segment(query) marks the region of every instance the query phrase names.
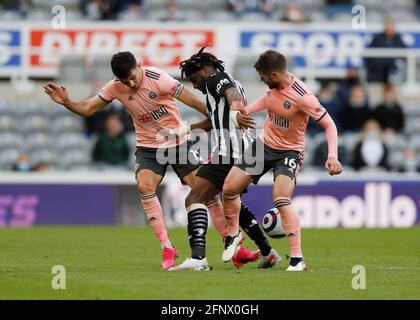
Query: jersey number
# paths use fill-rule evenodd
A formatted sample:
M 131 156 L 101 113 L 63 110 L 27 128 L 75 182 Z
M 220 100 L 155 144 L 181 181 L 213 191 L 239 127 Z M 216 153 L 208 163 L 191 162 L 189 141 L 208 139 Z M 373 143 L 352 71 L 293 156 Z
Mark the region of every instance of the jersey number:
M 284 165 L 286 165 L 292 168 L 292 169 L 296 169 L 297 165 L 296 163 L 296 159 L 293 159 L 285 158 Z

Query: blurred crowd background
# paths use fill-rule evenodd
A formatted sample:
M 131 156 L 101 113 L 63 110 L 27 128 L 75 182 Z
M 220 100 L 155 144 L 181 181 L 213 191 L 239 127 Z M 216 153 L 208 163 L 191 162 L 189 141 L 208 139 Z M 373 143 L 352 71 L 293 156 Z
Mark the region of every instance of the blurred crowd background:
M 412 99 L 406 99 L 400 87 L 405 72 L 401 66 L 407 61 L 400 57 L 365 58 L 364 68 L 348 67 L 346 76 L 341 79 L 317 79 L 316 94 L 335 121 L 339 132 L 339 156 L 347 172 L 398 172 L 415 173 L 420 171 L 420 103 Z M 134 163 L 135 136 L 132 121 L 126 109 L 118 102 L 114 102 L 97 114 L 86 119 L 73 115 L 64 108 L 33 99 L 18 101 L 3 100 L 0 96 L 0 170 L 11 171 L 98 170 L 116 169 L 121 170 L 132 170 Z M 218 0 L 204 1 L 180 0 L 176 1 L 126 0 L 62 0 L 67 15 L 74 21 L 80 20 L 165 21 L 179 22 L 190 21 L 276 21 L 293 24 L 300 24 L 330 21 L 349 21 L 353 17 L 349 13 L 354 5 L 360 4 L 366 7 L 368 21 L 379 21 L 384 29 L 373 36 L 369 48 L 406 48 L 405 44 L 394 22 L 415 22 L 419 20 L 420 2 L 415 0 L 393 1 L 300 0 L 296 1 L 270 0 Z M 51 1 L 37 0 L 16 1 L 0 0 L 0 21 L 41 21 L 50 15 Z M 308 127 L 304 171 L 322 171 L 327 153 L 327 146 L 323 129 L 310 120 Z M 264 86 L 255 82 L 257 78 L 252 70 L 252 60 L 248 59 L 246 73 L 240 67 L 233 70 L 233 74 L 246 83 L 245 88 L 256 87 L 259 91 L 250 95 L 251 101 L 264 93 Z M 60 79 L 65 80 L 74 77 L 83 65 L 74 60 L 63 60 L 61 64 Z M 179 103 L 184 120 L 190 123 L 200 119 L 194 111 Z M 109 60 L 98 67 L 107 74 L 109 74 Z M 254 115 L 260 127 L 265 117 L 264 113 Z
M 13 20 L 20 18 L 38 21 L 49 19 L 49 15 L 45 8 L 51 9 L 51 3 L 59 4 L 66 7 L 67 13 L 72 20 L 123 20 L 198 21 L 206 20 L 213 21 L 227 21 L 239 19 L 249 21 L 265 21 L 269 20 L 299 23 L 314 21 L 350 21 L 349 13 L 354 5 L 363 5 L 369 12 L 369 21 L 382 21 L 385 14 L 396 21 L 416 21 L 420 13 L 419 6 L 420 0 L 300 0 L 295 1 L 283 0 L 146 0 L 64 0 L 60 1 L 40 0 L 1 0 L 0 5 L 1 11 L 0 20 Z

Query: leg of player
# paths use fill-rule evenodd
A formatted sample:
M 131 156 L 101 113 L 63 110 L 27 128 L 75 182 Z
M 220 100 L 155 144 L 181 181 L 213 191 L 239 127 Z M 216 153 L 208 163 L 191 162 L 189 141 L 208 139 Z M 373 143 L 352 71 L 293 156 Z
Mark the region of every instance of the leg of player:
M 136 177 L 138 190 L 140 194 L 142 203 L 146 214 L 149 225 L 152 227 L 156 236 L 160 241 L 163 252 L 162 253 L 162 262 L 161 269 L 166 270 L 174 266 L 174 261 L 177 256 L 176 250 L 169 239 L 167 230 L 164 223 L 162 207 L 156 194 L 156 190 L 163 177 L 148 169 L 143 169 L 138 172 Z
M 253 240 L 260 250 L 261 256 L 260 262 L 257 268 L 270 268 L 281 262 L 281 259 L 277 252 L 272 248 L 266 237 L 260 227 L 253 212 L 245 205 L 242 203 L 241 205 L 240 218 L 239 222 L 241 227 L 249 237 Z M 260 257 L 258 256 L 256 259 Z
M 305 271 L 307 268 L 303 258 L 301 247 L 301 239 L 300 220 L 291 203 L 291 199 L 295 186 L 295 179 L 291 179 L 289 176 L 283 175 L 278 175 L 275 180 L 273 191 L 273 197 L 276 208 L 279 210 L 281 217 L 282 225 L 289 243 L 290 249 L 290 264 L 286 271 Z
M 223 200 L 223 206 L 229 232 L 229 234 L 225 241 L 225 249 L 222 255 L 222 260 L 225 262 L 230 261 L 236 252 L 237 248 L 243 240 L 243 236 L 239 229 L 239 218 L 241 207 L 240 193 L 252 182 L 252 177 L 248 175 L 245 171 L 237 167 L 233 166 L 226 178 L 224 183 L 222 192 Z
M 224 214 L 223 207 L 221 201 L 217 195 L 213 200 L 206 204 L 212 221 L 215 228 L 218 232 L 222 238 L 224 243 L 229 232 Z M 260 251 L 252 251 L 242 246 L 240 246 L 231 261 L 233 265 L 239 269 L 241 267 L 250 262 L 256 261 L 260 256 Z M 251 211 L 251 216 L 245 215 L 249 218 L 242 219 L 242 210 L 241 212 L 240 221 L 240 225 L 249 236 L 248 231 L 252 228 L 248 228 L 252 223 L 251 220 L 256 220 Z M 255 241 L 255 239 L 251 236 L 249 237 Z M 245 227 L 249 229 L 244 229 Z
M 219 189 L 207 180 L 196 176 L 194 179 L 194 183 L 190 192 L 186 198 L 185 203 L 188 216 L 188 228 L 189 242 L 191 250 L 191 258 L 187 258 L 183 263 L 170 269 L 170 271 L 188 270 L 201 271 L 206 271 L 210 270 L 206 257 L 205 247 L 206 243 L 206 236 L 208 224 L 208 212 L 206 204 L 217 195 Z

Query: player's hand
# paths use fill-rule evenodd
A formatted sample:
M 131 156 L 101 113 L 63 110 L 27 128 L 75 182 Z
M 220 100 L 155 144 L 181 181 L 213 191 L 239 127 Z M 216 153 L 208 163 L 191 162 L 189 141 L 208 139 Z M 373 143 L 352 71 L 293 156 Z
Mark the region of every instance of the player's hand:
M 158 132 L 161 136 L 166 137 L 171 137 L 175 136 L 179 137 L 183 137 L 187 135 L 191 132 L 191 127 L 190 125 L 186 125 L 181 127 L 169 129 L 164 128 L 158 131 L 160 132 Z
M 235 101 L 231 104 L 230 109 L 232 110 L 236 110 L 242 112 L 240 113 L 244 113 L 245 106 L 244 106 L 243 102 L 239 101 Z
M 325 167 L 330 175 L 336 175 L 340 174 L 343 170 L 341 163 L 339 162 L 337 158 L 333 157 L 329 157 L 326 162 L 325 165 Z
M 244 129 L 248 128 L 255 129 L 256 127 L 256 123 L 252 117 L 245 115 L 239 112 L 236 115 L 237 122 L 240 128 Z
M 64 105 L 68 100 L 68 93 L 66 88 L 50 82 L 43 86 L 44 90 L 45 93 L 49 95 L 52 100 L 57 103 L 60 104 Z

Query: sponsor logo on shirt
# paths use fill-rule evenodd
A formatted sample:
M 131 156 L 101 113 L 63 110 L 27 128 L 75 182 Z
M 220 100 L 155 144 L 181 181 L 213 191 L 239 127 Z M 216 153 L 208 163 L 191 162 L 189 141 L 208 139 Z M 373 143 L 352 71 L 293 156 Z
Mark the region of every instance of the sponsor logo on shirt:
M 144 114 L 140 114 L 138 117 L 139 122 L 144 124 L 153 121 L 157 121 L 161 118 L 165 116 L 169 113 L 165 106 L 163 105 L 162 104 L 159 108 L 152 111 L 148 113 Z
M 275 115 L 271 112 L 269 112 L 269 117 L 270 121 L 272 121 L 278 126 L 285 128 L 289 128 L 290 126 L 290 120 L 289 120 L 278 115 Z
M 140 123 L 147 123 L 152 121 L 152 117 L 148 114 L 142 114 L 138 116 L 138 121 L 139 119 Z
M 162 105 L 157 109 L 150 112 L 150 113 L 154 120 L 156 121 L 168 114 L 170 114 L 164 105 Z
M 286 100 L 283 105 L 285 109 L 290 109 L 292 105 L 290 101 L 288 100 Z
M 228 84 L 229 82 L 229 80 L 225 78 L 223 79 L 221 79 L 217 85 L 216 87 L 216 91 L 219 95 L 221 87 L 225 84 Z

